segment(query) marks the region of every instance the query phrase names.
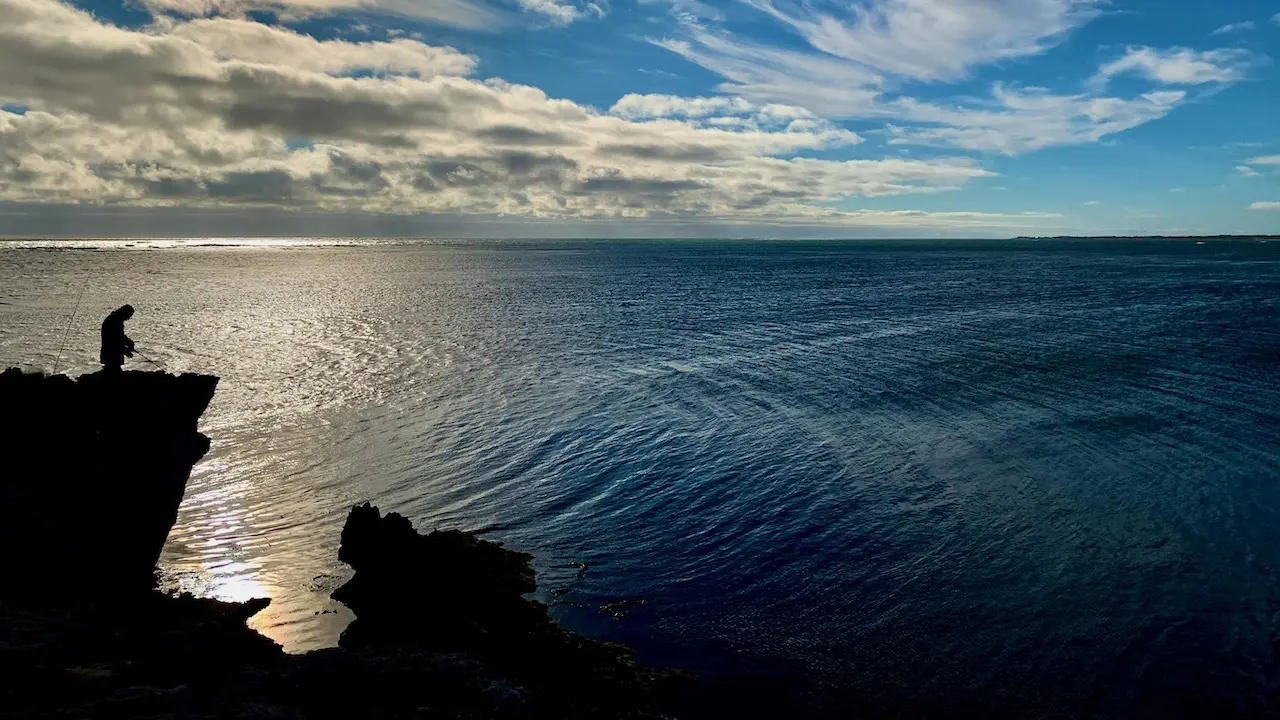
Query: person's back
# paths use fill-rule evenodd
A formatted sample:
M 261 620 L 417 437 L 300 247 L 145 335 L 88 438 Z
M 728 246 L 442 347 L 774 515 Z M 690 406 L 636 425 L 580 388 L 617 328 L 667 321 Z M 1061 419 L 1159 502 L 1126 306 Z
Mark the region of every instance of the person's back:
M 134 343 L 125 333 L 123 324 L 133 316 L 134 310 L 131 305 L 125 305 L 109 314 L 104 320 L 101 327 L 101 339 L 100 360 L 106 372 L 115 372 L 120 370 L 124 362 L 124 358 L 133 356 Z

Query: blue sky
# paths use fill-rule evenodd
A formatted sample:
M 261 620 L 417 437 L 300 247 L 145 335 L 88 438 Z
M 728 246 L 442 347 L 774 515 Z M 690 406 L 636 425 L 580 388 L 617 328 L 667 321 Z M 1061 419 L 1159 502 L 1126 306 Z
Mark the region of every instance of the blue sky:
M 1280 3 L 1127 0 L 439 0 L 98 0 L 0 0 L 0 235 L 289 233 L 542 235 L 825 236 L 1280 233 L 1280 72 L 1272 57 L 1280 46 Z

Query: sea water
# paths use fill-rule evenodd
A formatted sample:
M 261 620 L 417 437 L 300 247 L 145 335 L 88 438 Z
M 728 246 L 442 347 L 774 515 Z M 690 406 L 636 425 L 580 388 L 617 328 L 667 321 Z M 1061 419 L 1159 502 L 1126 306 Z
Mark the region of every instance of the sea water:
M 216 240 L 0 242 L 0 364 L 78 373 L 95 370 L 98 322 L 126 301 L 138 310 L 127 328 L 142 353 L 127 366 L 218 374 L 222 385 L 201 426 L 214 445 L 194 471 L 161 564 L 168 585 L 226 599 L 273 598 L 253 626 L 297 652 L 333 644 L 350 614 L 326 597 L 347 575 L 335 552 L 346 510 L 363 500 L 406 515 L 420 528 L 469 529 L 535 554 L 542 597 L 568 626 L 633 645 L 647 659 L 701 670 L 802 678 L 804 701 L 837 714 L 952 710 L 1026 716 L 1258 711 L 1274 699 L 1280 659 L 1280 244 L 1261 241 L 970 241 L 852 242 Z M 649 601 L 621 620 L 599 613 L 599 605 L 629 598 Z

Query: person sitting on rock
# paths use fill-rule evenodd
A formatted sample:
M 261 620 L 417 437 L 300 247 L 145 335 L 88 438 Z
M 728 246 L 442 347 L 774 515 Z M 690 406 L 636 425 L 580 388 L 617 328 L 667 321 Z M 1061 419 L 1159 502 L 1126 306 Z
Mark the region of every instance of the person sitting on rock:
M 134 310 L 131 305 L 125 305 L 109 314 L 103 322 L 101 328 L 101 338 L 100 361 L 103 366 L 104 372 L 119 372 L 123 364 L 125 357 L 133 357 L 135 344 L 124 332 L 124 323 L 133 316 Z

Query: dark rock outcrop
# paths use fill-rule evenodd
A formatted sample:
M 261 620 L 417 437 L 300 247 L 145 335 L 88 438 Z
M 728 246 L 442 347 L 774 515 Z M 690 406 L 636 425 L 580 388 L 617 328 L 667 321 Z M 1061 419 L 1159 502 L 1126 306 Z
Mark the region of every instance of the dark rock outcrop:
M 152 586 L 155 563 L 175 519 L 192 466 L 209 450 L 209 439 L 197 431 L 196 423 L 213 397 L 218 378 L 204 375 L 151 372 L 95 373 L 75 379 L 9 369 L 0 375 L 0 505 L 0 546 L 6 553 L 6 572 L 0 575 L 0 598 L 81 599 Z
M 590 639 L 564 630 L 550 618 L 546 605 L 523 597 L 536 589 L 530 556 L 459 531 L 436 531 L 426 535 L 418 534 L 406 518 L 392 512 L 383 517 L 377 509 L 367 504 L 353 508 L 344 527 L 339 557 L 356 571 L 352 579 L 332 594 L 357 615 L 340 640 L 340 647 L 363 655 L 405 651 L 461 654 L 478 662 L 487 676 L 518 692 L 522 717 L 575 718 L 650 717 L 655 701 L 683 682 L 678 674 L 650 669 L 636 662 L 627 648 Z
M 539 620 L 541 607 L 522 596 L 537 589 L 531 564 L 532 557 L 458 531 L 437 531 L 424 536 L 416 532 L 407 518 L 392 512 L 383 517 L 376 508 L 366 504 L 352 508 L 343 530 L 338 558 L 356 570 L 354 577 L 331 594 L 356 614 L 356 619 L 343 635 L 344 646 L 426 645 L 437 649 L 473 648 L 486 643 L 507 643 Z
M 366 505 L 353 509 L 343 534 L 343 554 L 357 570 L 354 579 L 334 594 L 349 603 L 359 616 L 338 647 L 291 657 L 244 624 L 266 601 L 236 604 L 149 591 L 76 606 L 14 606 L 0 603 L 0 718 L 285 718 L 652 719 L 664 717 L 655 708 L 684 682 L 678 674 L 650 669 L 635 662 L 627 648 L 578 636 L 555 625 L 543 605 L 522 597 L 534 584 L 528 556 L 460 532 L 415 533 L 405 518 Z

